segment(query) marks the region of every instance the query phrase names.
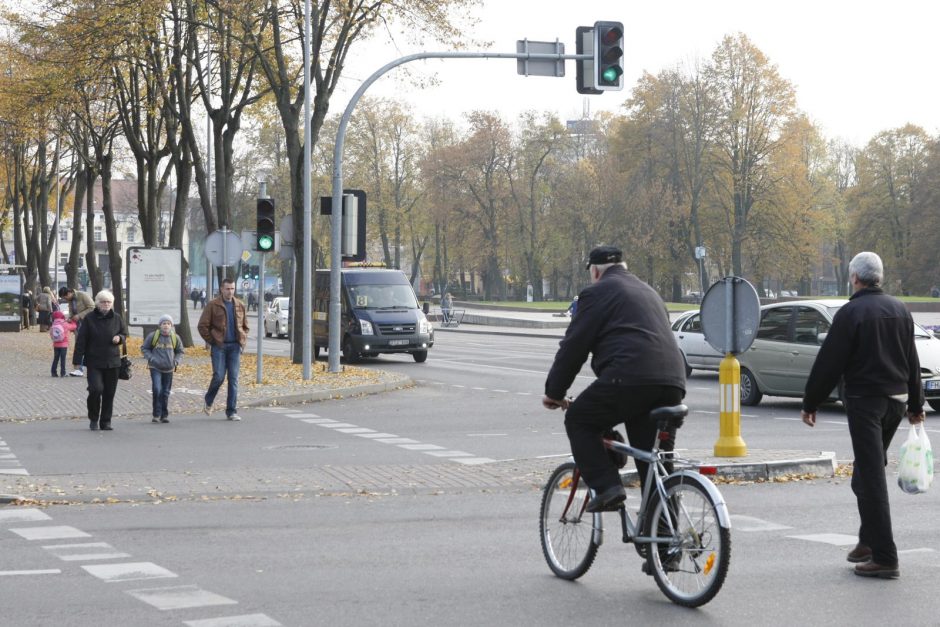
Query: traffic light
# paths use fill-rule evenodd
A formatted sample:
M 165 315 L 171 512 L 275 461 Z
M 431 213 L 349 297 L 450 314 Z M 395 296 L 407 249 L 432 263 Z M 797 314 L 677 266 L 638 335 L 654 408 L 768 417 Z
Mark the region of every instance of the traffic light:
M 270 198 L 258 198 L 257 203 L 256 240 L 256 250 L 263 252 L 269 252 L 274 250 L 275 244 L 275 209 L 274 200 Z
M 255 279 L 253 280 L 258 280 L 260 277 L 259 265 L 251 265 L 250 268 L 250 278 Z
M 243 279 L 250 279 L 250 268 L 248 264 L 241 260 L 241 271 L 240 273 Z
M 599 21 L 594 24 L 594 54 L 595 88 L 602 91 L 623 89 L 623 61 L 624 54 L 623 50 L 624 36 L 623 24 L 619 22 Z
M 594 61 L 593 57 L 594 43 L 594 28 L 586 26 L 581 26 L 576 28 L 576 53 L 580 55 L 585 54 L 593 55 L 590 59 L 578 60 L 576 63 L 576 88 L 578 93 L 585 94 L 600 94 L 604 92 L 593 88 L 594 76 Z

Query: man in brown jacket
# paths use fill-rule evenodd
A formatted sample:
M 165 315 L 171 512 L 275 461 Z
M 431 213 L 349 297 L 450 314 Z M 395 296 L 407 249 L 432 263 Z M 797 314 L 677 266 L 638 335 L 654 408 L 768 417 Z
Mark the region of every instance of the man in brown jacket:
M 227 378 L 227 391 L 226 414 L 228 420 L 238 421 L 242 418 L 236 413 L 240 356 L 247 340 L 248 329 L 245 305 L 235 297 L 235 284 L 233 279 L 225 278 L 221 285 L 221 295 L 208 302 L 204 308 L 197 327 L 200 335 L 210 347 L 213 375 L 204 398 L 204 413 L 211 415 L 212 406 L 223 380 Z

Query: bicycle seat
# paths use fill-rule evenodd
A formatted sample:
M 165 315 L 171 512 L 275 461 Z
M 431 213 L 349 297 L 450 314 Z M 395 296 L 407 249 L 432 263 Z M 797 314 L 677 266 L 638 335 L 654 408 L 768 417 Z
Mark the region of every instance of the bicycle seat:
M 688 407 L 683 404 L 674 406 L 660 407 L 655 409 L 650 412 L 650 416 L 655 420 L 659 430 L 668 430 L 677 429 L 682 426 L 685 417 L 688 413 Z

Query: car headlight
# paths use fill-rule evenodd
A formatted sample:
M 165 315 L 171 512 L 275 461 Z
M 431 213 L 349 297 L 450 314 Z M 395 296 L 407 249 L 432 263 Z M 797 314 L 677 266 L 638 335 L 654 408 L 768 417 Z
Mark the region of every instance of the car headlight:
M 427 318 L 423 317 L 419 320 L 418 327 L 418 332 L 421 334 L 430 334 L 432 326 Z
M 361 335 L 374 335 L 373 327 L 370 321 L 360 319 L 358 320 L 360 327 L 361 331 Z

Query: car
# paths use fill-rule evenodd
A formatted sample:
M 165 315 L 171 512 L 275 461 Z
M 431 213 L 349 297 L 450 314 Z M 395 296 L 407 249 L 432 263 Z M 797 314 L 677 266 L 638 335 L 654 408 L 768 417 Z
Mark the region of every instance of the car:
M 849 301 L 844 299 L 822 299 L 785 302 L 761 306 L 761 318 L 756 337 L 750 348 L 737 356 L 741 372 L 740 392 L 742 405 L 757 405 L 765 394 L 786 397 L 802 398 L 810 371 L 836 311 Z M 683 314 L 673 323 L 672 328 L 685 360 L 687 373 L 697 369 L 717 371 L 723 356 L 705 341 L 699 311 L 691 311 Z M 921 377 L 927 402 L 935 411 L 940 411 L 940 341 L 924 328 L 915 324 L 915 343 L 921 368 Z M 842 395 L 837 387 L 830 395 L 830 400 L 837 400 Z
M 277 297 L 272 300 L 270 305 L 266 310 L 264 316 L 264 330 L 266 338 L 275 335 L 278 337 L 287 337 L 290 332 L 290 297 Z

